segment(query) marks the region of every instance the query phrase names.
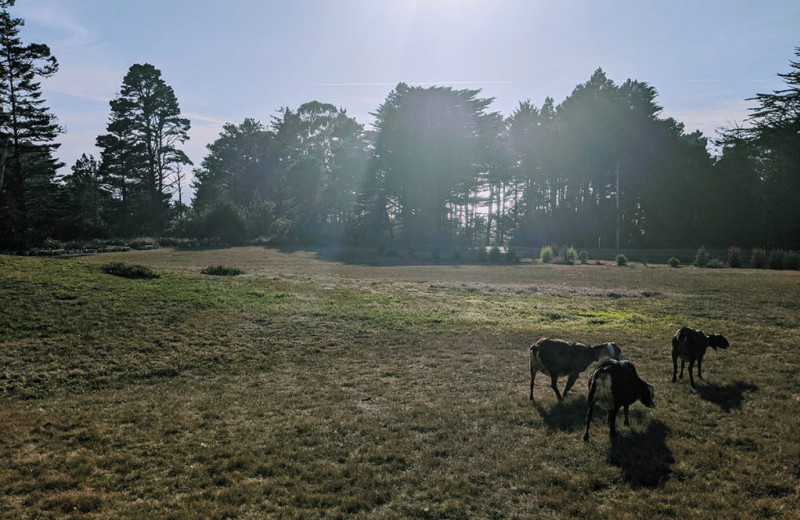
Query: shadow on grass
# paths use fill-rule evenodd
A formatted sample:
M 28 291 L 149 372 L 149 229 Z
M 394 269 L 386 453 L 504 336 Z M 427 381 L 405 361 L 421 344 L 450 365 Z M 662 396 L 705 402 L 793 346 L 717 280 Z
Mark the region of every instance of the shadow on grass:
M 741 408 L 744 400 L 744 393 L 758 390 L 758 386 L 753 384 L 739 381 L 730 384 L 722 385 L 714 383 L 708 383 L 697 386 L 697 391 L 701 398 L 717 405 L 725 412 Z
M 563 402 L 554 404 L 549 408 L 541 405 L 538 401 L 534 401 L 534 406 L 546 425 L 549 429 L 570 432 L 581 430 L 585 424 L 585 418 L 587 407 L 587 402 L 585 398 L 568 399 Z
M 670 430 L 663 422 L 656 420 L 650 422 L 646 431 L 627 433 L 612 439 L 608 457 L 609 463 L 620 468 L 623 472 L 623 478 L 633 488 L 655 488 L 663 484 L 669 479 L 672 472 L 671 467 L 675 460 L 665 441 Z

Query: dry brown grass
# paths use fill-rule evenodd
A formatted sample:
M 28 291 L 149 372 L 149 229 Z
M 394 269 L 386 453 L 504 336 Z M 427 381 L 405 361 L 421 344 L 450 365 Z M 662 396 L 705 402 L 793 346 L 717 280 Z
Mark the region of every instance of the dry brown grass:
M 0 426 L 0 516 L 7 518 L 588 518 L 796 518 L 800 512 L 798 485 L 800 481 L 800 376 L 797 346 L 800 328 L 800 273 L 632 266 L 358 266 L 321 261 L 311 252 L 284 253 L 255 247 L 214 251 L 141 251 L 68 259 L 0 258 Z M 621 439 L 610 443 L 602 417 L 596 417 L 589 444 L 582 443 L 587 372 L 576 383 L 576 392 L 560 406 L 544 378 L 537 379 L 535 403 L 527 400 L 526 347 L 539 336 L 563 336 L 587 342 L 616 341 L 656 390 L 656 409 L 631 408 L 631 429 L 620 426 Z M 707 354 L 697 393 L 684 381 L 671 385 L 670 337 L 683 324 L 726 334 L 732 348 Z M 128 280 L 102 274 L 101 266 L 112 260 L 144 265 L 163 275 L 155 280 Z M 243 269 L 239 277 L 206 277 L 199 271 L 216 263 Z

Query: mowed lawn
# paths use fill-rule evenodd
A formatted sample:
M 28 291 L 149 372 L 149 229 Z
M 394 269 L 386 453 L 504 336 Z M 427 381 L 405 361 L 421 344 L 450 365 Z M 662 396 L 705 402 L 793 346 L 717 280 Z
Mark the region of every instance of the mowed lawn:
M 0 518 L 256 519 L 261 518 L 799 518 L 800 510 L 800 272 L 635 265 L 395 266 L 347 265 L 320 259 L 312 252 L 282 252 L 257 247 L 191 252 L 166 249 L 66 258 L 0 257 Z M 569 398 L 559 405 L 544 375 L 538 375 L 533 403 L 528 398 L 527 348 L 543 335 L 591 343 L 615 341 L 655 390 L 656 408 L 632 407 L 630 429 L 618 418 L 619 439 L 610 441 L 604 413 L 596 414 L 589 443 L 582 442 L 589 370 L 582 374 Z M 726 335 L 731 348 L 707 353 L 696 393 L 685 378 L 672 384 L 671 337 L 683 324 Z M 148 266 L 162 275 L 156 279 L 127 279 L 105 274 L 100 267 L 114 260 Z M 241 268 L 246 274 L 230 277 L 202 275 L 200 270 L 216 263 Z

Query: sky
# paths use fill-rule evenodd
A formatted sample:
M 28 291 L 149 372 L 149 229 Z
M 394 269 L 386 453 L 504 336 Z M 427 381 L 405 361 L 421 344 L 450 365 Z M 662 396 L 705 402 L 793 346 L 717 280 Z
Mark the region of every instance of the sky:
M 540 106 L 548 95 L 558 104 L 599 67 L 618 84 L 630 78 L 655 86 L 662 115 L 683 122 L 687 131 L 699 130 L 711 138 L 719 127 L 745 126 L 751 96 L 784 88 L 777 73 L 788 72 L 800 40 L 800 0 L 572 0 L 568 1 L 510 0 L 18 0 L 11 14 L 26 21 L 20 33 L 24 43 L 46 43 L 60 64 L 59 73 L 42 81 L 43 97 L 64 128 L 57 154 L 68 170 L 82 153 L 99 155 L 94 139 L 105 132 L 110 112 L 109 102 L 119 92 L 125 72 L 135 63 L 152 63 L 175 92 L 183 115 L 191 120 L 190 140 L 182 147 L 197 167 L 225 123 L 239 123 L 249 117 L 268 124 L 281 107 L 295 108 L 311 100 L 335 104 L 369 127 L 374 119 L 371 115 L 399 82 L 481 90 L 481 96 L 496 98 L 490 109 L 509 116 L 523 99 Z

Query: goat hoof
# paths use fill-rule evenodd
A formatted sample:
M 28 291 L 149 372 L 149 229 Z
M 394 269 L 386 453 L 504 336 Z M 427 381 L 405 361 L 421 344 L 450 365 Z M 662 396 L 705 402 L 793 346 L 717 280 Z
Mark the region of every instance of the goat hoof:
M 583 437 L 583 441 L 586 442 L 590 441 L 589 440 L 589 435 L 587 434 L 586 433 Z

